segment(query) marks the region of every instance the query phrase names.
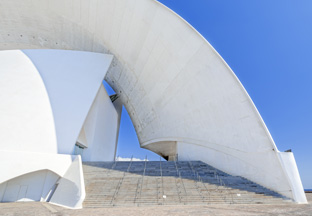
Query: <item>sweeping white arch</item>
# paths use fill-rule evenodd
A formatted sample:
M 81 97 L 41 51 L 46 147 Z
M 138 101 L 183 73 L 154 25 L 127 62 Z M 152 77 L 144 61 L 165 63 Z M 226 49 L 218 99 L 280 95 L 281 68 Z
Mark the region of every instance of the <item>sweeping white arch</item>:
M 277 148 L 256 108 L 234 73 L 206 40 L 180 17 L 156 1 L 152 0 L 87 0 L 83 1 L 67 0 L 1 0 L 0 5 L 0 49 L 45 48 L 68 49 L 107 53 L 112 53 L 115 57 L 105 79 L 119 95 L 130 115 L 136 130 L 141 146 L 154 151 L 162 156 L 173 157 L 178 154 L 179 159 L 201 160 L 231 174 L 243 176 L 293 199 L 297 202 L 306 202 L 299 174 L 292 153 L 280 153 Z

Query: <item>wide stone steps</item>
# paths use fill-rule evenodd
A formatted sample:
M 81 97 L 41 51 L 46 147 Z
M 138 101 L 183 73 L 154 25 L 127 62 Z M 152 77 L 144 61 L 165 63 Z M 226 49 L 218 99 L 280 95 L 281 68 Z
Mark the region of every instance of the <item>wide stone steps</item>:
M 120 206 L 144 206 L 167 205 L 200 205 L 223 204 L 286 204 L 292 201 L 280 195 L 248 180 L 238 176 L 231 176 L 204 163 L 199 161 L 180 161 L 176 162 L 158 161 L 145 161 L 140 162 L 85 162 L 83 166 L 86 190 L 86 198 L 83 204 L 84 208 L 90 208 Z

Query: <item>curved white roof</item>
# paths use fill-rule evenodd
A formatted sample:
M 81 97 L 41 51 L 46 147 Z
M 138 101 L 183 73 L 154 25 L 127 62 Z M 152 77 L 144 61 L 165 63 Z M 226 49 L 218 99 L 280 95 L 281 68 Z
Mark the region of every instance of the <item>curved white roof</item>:
M 131 117 L 137 133 L 141 146 L 152 150 L 164 156 L 169 152 L 178 153 L 181 159 L 199 159 L 232 174 L 241 175 L 294 199 L 295 186 L 288 174 L 272 138 L 256 108 L 242 85 L 226 63 L 206 40 L 179 16 L 155 0 L 103 0 L 69 1 L 57 0 L 5 0 L 0 3 L 2 10 L 0 14 L 0 49 L 48 48 L 53 49 L 70 49 L 113 54 L 115 57 L 105 79 L 118 94 Z

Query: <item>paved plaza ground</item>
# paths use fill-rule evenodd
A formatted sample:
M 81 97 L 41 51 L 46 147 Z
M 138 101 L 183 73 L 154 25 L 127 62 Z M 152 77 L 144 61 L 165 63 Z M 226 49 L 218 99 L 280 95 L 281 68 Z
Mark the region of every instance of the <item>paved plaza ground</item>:
M 259 204 L 255 205 L 218 205 L 196 206 L 167 206 L 145 207 L 125 207 L 103 208 L 71 210 L 45 203 L 36 202 L 14 203 L 0 203 L 0 215 L 11 216 L 39 216 L 43 215 L 60 216 L 78 216 L 85 215 L 89 216 L 110 215 L 128 215 L 132 216 L 143 215 L 153 216 L 166 215 L 206 215 L 219 216 L 223 215 L 240 216 L 255 216 L 253 215 L 273 216 L 277 215 L 282 216 L 284 215 L 289 216 L 312 216 L 312 193 L 308 193 L 307 196 L 309 204 L 301 205 L 294 204 L 280 205 L 263 205 Z

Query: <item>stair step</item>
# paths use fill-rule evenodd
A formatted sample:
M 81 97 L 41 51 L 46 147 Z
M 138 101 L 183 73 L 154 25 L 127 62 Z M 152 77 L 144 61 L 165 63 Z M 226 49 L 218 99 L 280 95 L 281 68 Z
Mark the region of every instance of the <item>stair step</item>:
M 120 206 L 145 206 L 168 205 L 199 205 L 222 204 L 288 204 L 292 201 L 274 192 L 246 179 L 239 176 L 232 176 L 214 168 L 200 161 L 180 161 L 176 162 L 172 161 L 168 162 L 163 161 L 159 162 L 151 161 L 144 162 L 84 162 L 83 167 L 86 190 L 86 197 L 83 206 L 86 208 L 96 208 Z

